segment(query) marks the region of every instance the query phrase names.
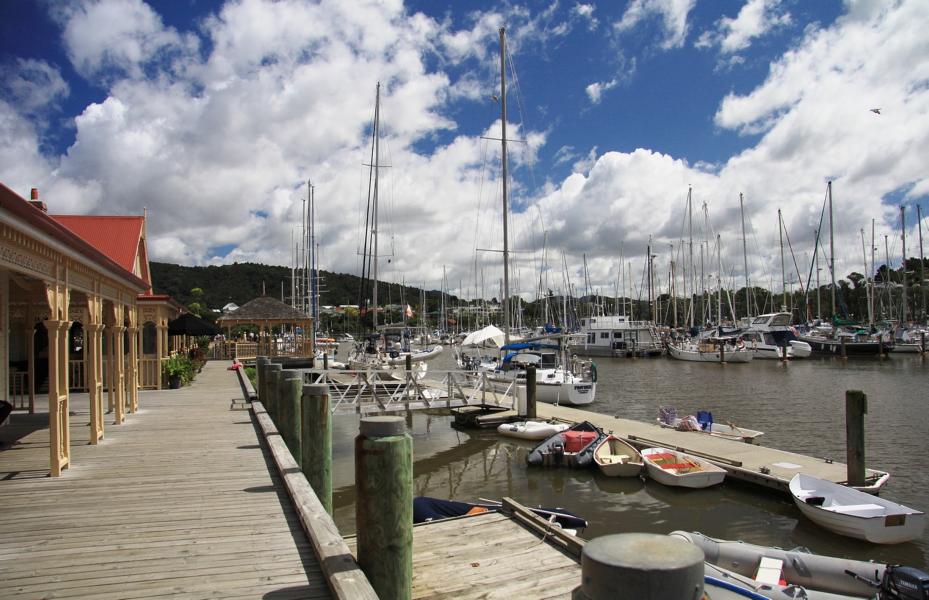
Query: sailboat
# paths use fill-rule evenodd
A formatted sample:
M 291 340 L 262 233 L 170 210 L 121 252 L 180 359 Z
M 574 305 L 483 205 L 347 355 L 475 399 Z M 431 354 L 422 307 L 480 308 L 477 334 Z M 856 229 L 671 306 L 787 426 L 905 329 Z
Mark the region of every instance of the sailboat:
M 827 184 L 827 197 L 830 225 L 830 245 L 829 268 L 831 279 L 833 324 L 817 323 L 805 334 L 799 336 L 800 340 L 810 345 L 813 353 L 839 355 L 856 355 L 879 356 L 893 347 L 893 339 L 883 339 L 880 334 L 874 336 L 865 328 L 854 327 L 851 329 L 841 328 L 836 309 L 836 286 L 835 279 L 832 192 L 832 183 L 830 180 Z M 819 235 L 816 240 L 818 252 Z
M 443 351 L 441 345 L 416 351 L 411 347 L 412 333 L 408 328 L 378 328 L 378 201 L 380 158 L 380 83 L 377 83 L 369 173 L 368 200 L 365 218 L 366 230 L 363 249 L 362 281 L 358 305 L 360 317 L 371 313 L 373 331 L 364 336 L 349 355 L 348 368 L 354 370 L 386 370 L 397 376 L 403 372 L 409 360 L 417 378 L 423 377 L 427 369 L 425 361 L 433 359 Z M 371 283 L 372 300 L 369 307 L 366 293 L 366 281 Z
M 537 365 L 536 386 L 536 400 L 543 402 L 557 404 L 585 405 L 594 401 L 596 390 L 596 370 L 589 361 L 572 361 L 569 357 L 570 336 L 559 333 L 521 340 L 511 344 L 508 225 L 507 144 L 506 131 L 507 119 L 505 58 L 506 54 L 506 29 L 501 27 L 499 31 L 500 38 L 501 106 L 501 167 L 503 210 L 503 325 L 504 343 L 500 350 L 505 353 L 497 366 L 489 375 L 491 380 L 506 383 L 517 382 L 516 396 L 525 396 L 525 365 L 532 364 Z

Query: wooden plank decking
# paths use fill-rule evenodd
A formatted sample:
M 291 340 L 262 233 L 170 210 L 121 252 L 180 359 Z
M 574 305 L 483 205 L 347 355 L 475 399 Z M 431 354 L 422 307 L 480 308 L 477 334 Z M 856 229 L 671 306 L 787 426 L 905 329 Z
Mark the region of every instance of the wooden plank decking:
M 72 398 L 72 467 L 59 478 L 48 478 L 48 414 L 14 414 L 12 424 L 0 430 L 0 598 L 86 598 L 90 599 L 171 598 L 330 598 L 330 592 L 315 557 L 248 411 L 229 411 L 230 399 L 243 393 L 226 362 L 210 362 L 190 388 L 140 393 L 140 411 L 117 427 L 107 414 L 105 438 L 99 446 L 87 445 L 88 415 L 86 395 Z
M 569 600 L 573 589 L 581 584 L 581 568 L 578 561 L 552 546 L 510 517 L 495 512 L 413 526 L 413 600 L 455 599 L 460 600 L 530 598 L 534 600 L 560 599 Z M 356 537 L 347 537 L 346 542 L 356 552 Z

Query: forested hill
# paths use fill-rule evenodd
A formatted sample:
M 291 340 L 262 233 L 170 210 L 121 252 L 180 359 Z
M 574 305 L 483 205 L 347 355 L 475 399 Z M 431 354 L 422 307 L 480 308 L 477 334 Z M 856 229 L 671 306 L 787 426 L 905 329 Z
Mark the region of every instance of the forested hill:
M 167 263 L 150 262 L 154 293 L 167 294 L 186 306 L 195 300 L 190 290 L 197 288 L 203 289 L 202 304 L 209 309 L 220 308 L 230 302 L 241 305 L 261 295 L 264 288 L 267 295 L 280 299 L 283 290 L 285 302 L 290 303 L 291 273 L 290 267 L 274 266 L 251 263 L 236 263 L 231 265 L 196 267 L 190 267 Z M 321 283 L 320 304 L 327 305 L 356 304 L 358 300 L 360 278 L 353 275 L 320 271 Z M 378 291 L 379 303 L 400 303 L 400 286 L 381 283 Z M 403 291 L 404 301 L 412 305 L 420 304 L 420 292 L 418 288 L 406 287 Z M 429 291 L 430 297 L 437 294 L 433 291 Z

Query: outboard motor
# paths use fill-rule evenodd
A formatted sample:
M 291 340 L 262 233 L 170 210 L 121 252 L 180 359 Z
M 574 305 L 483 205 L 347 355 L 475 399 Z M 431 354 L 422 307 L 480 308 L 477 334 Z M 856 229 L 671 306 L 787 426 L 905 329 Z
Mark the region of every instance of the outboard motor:
M 880 587 L 880 599 L 916 600 L 929 600 L 929 574 L 912 567 L 896 566 L 887 566 Z

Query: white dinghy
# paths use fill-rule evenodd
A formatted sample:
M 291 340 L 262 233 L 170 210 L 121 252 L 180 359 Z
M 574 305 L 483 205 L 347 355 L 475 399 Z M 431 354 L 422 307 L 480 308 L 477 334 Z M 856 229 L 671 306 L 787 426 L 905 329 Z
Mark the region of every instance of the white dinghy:
M 568 429 L 570 424 L 545 421 L 539 421 L 527 420 L 500 424 L 497 429 L 498 433 L 505 436 L 521 439 L 534 440 L 541 440 L 549 438 Z
M 637 449 L 623 439 L 610 435 L 601 442 L 594 451 L 594 461 L 604 475 L 611 477 L 637 477 L 644 466 L 643 458 Z
M 692 488 L 704 488 L 722 483 L 726 474 L 725 470 L 699 457 L 665 448 L 646 448 L 641 451 L 649 477 L 664 485 Z
M 903 543 L 922 536 L 926 523 L 925 513 L 864 492 L 805 474 L 797 474 L 790 480 L 789 489 L 799 510 L 808 518 L 819 525 L 838 534 L 875 543 L 886 544 Z

